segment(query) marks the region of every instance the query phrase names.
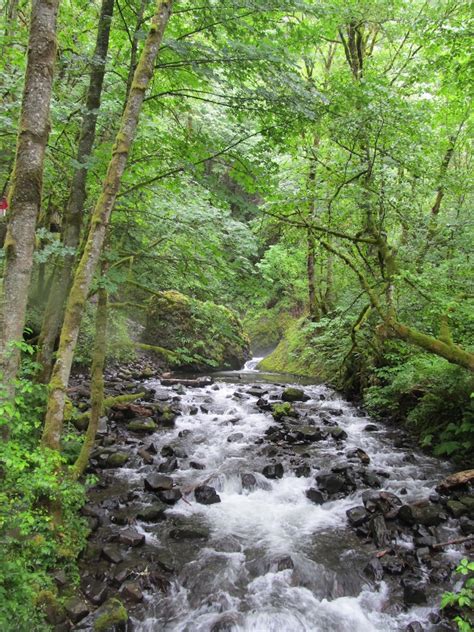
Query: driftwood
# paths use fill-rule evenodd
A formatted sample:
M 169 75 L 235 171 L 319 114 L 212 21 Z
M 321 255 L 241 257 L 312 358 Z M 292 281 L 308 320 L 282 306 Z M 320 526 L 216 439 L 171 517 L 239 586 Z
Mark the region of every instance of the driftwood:
M 161 378 L 161 386 L 167 386 L 180 385 L 188 387 L 202 387 L 210 385 L 214 383 L 213 378 L 209 377 L 201 377 L 196 379 L 174 378 Z
M 474 469 L 470 469 L 455 473 L 449 476 L 438 484 L 437 489 L 439 491 L 445 491 L 473 482 L 474 484 Z
M 439 543 L 434 544 L 431 548 L 435 550 L 438 550 L 450 545 L 460 544 L 465 543 L 470 541 L 474 541 L 474 535 L 469 535 L 469 536 L 457 538 L 447 541 Z

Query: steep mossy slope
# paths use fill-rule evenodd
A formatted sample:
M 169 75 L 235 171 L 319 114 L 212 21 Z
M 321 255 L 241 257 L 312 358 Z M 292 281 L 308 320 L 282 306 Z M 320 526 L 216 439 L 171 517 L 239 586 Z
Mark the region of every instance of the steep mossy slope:
M 147 311 L 146 324 L 142 339 L 145 344 L 158 346 L 173 352 L 178 359 L 178 368 L 195 370 L 224 369 L 239 369 L 249 357 L 249 341 L 237 316 L 230 310 L 223 306 L 208 301 L 204 302 L 188 297 L 176 291 L 164 291 L 155 295 Z

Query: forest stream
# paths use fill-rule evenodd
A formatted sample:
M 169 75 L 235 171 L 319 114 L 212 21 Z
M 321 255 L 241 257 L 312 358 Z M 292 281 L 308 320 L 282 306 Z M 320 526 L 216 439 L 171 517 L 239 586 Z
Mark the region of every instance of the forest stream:
M 460 558 L 459 547 L 446 546 L 434 553 L 430 545 L 459 537 L 459 521 L 449 516 L 434 487 L 451 472 L 449 466 L 416 450 L 405 432 L 376 423 L 325 385 L 303 382 L 294 376 L 259 373 L 254 359 L 240 371 L 219 373 L 199 387 L 163 386 L 158 379 L 145 381 L 149 403 L 121 406 L 103 423 L 102 438 L 107 426 L 109 445 L 95 450 L 91 466 L 108 463 L 107 469 L 97 469 L 99 481 L 91 490 L 84 512 L 94 530 L 82 564 L 82 590 L 96 605 L 104 601 L 112 585 L 130 605 L 134 631 L 219 632 L 230 631 L 281 632 L 386 632 L 400 630 L 447 630 L 436 613 L 453 564 Z M 125 430 L 132 415 L 146 415 L 147 406 L 165 406 L 174 411 L 167 427 L 149 434 L 140 431 Z M 304 400 L 285 405 L 295 411 L 275 421 L 270 410 L 290 384 L 290 398 Z M 121 467 L 108 468 L 117 449 L 128 455 L 128 461 Z M 74 630 L 91 629 L 92 614 L 78 622 Z M 411 503 L 427 499 L 421 506 Z

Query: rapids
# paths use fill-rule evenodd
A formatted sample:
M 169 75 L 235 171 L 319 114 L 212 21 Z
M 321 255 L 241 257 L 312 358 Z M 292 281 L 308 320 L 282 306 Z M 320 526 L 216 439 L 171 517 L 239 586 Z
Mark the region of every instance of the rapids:
M 134 622 L 135 632 L 388 632 L 404 630 L 411 621 L 420 621 L 426 630 L 437 629 L 428 622 L 428 614 L 437 607 L 444 586 L 429 587 L 428 606 L 402 607 L 400 578 L 375 584 L 362 572 L 374 549 L 359 539 L 347 525 L 346 510 L 361 503 L 362 488 L 341 499 L 315 505 L 304 494 L 314 483 L 314 475 L 347 461 L 346 452 L 361 447 L 371 458 L 371 468 L 383 481 L 383 488 L 402 497 L 405 502 L 426 497 L 450 467 L 411 449 L 408 441 L 400 439 L 400 431 L 379 425 L 366 431 L 370 419 L 324 384 L 304 385 L 309 400 L 297 406 L 308 419 L 334 421 L 348 433 L 345 442 L 324 441 L 302 446 L 269 445 L 264 434 L 275 423 L 270 413 L 255 406 L 262 393 L 272 402 L 282 395 L 281 379 L 295 383 L 296 378 L 261 374 L 255 369 L 259 359 L 253 359 L 241 371 L 218 374 L 215 384 L 195 389 L 165 388 L 156 380 L 146 384 L 157 391 L 157 398 L 172 394 L 182 411 L 173 427 L 150 436 L 158 455 L 164 446 L 173 446 L 179 459 L 179 469 L 171 473 L 175 482 L 184 493 L 184 498 L 167 511 L 167 520 L 156 524 L 138 522 L 136 528 L 146 536 L 146 546 L 155 548 L 158 561 L 176 570 L 168 592 L 148 591 Z M 117 469 L 113 475 L 136 490 L 154 466 L 144 465 Z M 222 502 L 210 505 L 197 504 L 192 490 L 203 483 L 215 488 Z M 283 478 L 271 480 L 262 475 L 263 466 L 276 461 L 284 466 Z M 171 528 L 201 529 L 203 538 L 173 539 Z M 309 476 L 296 476 L 294 470 L 303 463 L 311 467 Z M 442 557 L 458 560 L 458 552 L 449 549 Z M 243 484 L 242 474 L 253 474 L 253 484 Z M 412 545 L 400 541 L 400 547 Z M 443 528 L 449 537 L 449 526 Z

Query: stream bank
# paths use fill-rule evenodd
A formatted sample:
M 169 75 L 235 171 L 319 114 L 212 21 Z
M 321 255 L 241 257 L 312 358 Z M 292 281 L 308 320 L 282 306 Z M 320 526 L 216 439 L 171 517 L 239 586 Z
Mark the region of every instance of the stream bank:
M 99 477 L 83 510 L 92 532 L 81 562 L 81 593 L 67 604 L 68 621 L 59 622 L 56 630 L 111 630 L 204 632 L 273 631 L 375 632 L 404 630 L 441 632 L 453 629 L 438 611 L 440 596 L 450 585 L 452 569 L 463 552 L 463 544 L 435 548 L 437 544 L 473 534 L 473 493 L 464 485 L 447 495 L 436 492 L 436 484 L 451 473 L 450 465 L 419 453 L 404 432 L 375 423 L 325 385 L 298 383 L 295 377 L 257 373 L 253 362 L 244 371 L 222 373 L 196 387 L 179 385 L 163 386 L 159 380 L 126 370 L 107 376 L 108 394 L 146 389 L 144 401 L 116 406 L 103 421 L 89 471 Z M 109 599 L 118 598 L 127 607 L 128 619 L 111 623 L 120 606 Z

